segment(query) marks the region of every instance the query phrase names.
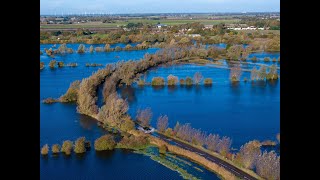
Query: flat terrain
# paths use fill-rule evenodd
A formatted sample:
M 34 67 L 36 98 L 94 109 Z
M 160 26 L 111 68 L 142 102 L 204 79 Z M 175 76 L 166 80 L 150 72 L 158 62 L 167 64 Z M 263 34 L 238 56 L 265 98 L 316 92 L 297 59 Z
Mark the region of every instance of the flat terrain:
M 165 136 L 160 134 L 158 134 L 155 136 L 170 144 L 170 142 L 174 142 L 176 146 L 186 149 L 192 152 L 194 152 L 217 164 L 223 167 L 227 170 L 231 172 L 233 174 L 242 179 L 251 180 L 256 180 L 258 179 L 254 177 L 245 172 L 229 163 L 220 159 L 201 150 L 193 147 L 187 144 Z
M 118 20 L 113 23 L 92 22 L 81 23 L 69 24 L 48 24 L 40 25 L 40 29 L 67 29 L 88 28 L 115 28 L 121 26 L 126 25 L 131 22 L 134 23 L 138 23 L 138 22 L 151 24 L 155 25 L 159 22 L 162 24 L 171 25 L 175 25 L 184 24 L 188 23 L 199 22 L 205 25 L 213 25 L 221 23 L 235 23 L 241 20 L 237 19 L 231 19 L 219 20 L 199 19 L 195 20 L 191 19 L 190 20 L 182 19 L 184 20 L 179 19 L 175 19 L 157 20 L 136 19 L 135 19 L 134 19 L 126 21 L 124 20 L 122 21 Z

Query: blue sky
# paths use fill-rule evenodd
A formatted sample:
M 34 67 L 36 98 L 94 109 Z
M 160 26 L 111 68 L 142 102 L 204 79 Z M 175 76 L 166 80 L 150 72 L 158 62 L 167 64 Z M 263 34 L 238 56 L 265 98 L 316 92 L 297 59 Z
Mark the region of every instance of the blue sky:
M 110 14 L 125 13 L 179 13 L 188 12 L 186 13 L 195 12 L 244 12 L 280 12 L 280 0 L 40 0 L 40 14 L 82 13 L 86 12 L 89 13 L 106 13 Z

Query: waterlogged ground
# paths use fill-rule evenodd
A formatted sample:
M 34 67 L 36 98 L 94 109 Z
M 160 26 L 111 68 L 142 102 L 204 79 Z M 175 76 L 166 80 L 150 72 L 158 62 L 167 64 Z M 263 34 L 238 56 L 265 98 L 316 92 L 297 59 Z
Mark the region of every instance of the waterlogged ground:
M 136 112 L 139 108 L 151 107 L 153 114 L 152 125 L 156 126 L 157 117 L 164 114 L 168 115 L 169 119 L 169 126 L 173 128 L 177 121 L 181 123 L 191 123 L 192 127 L 201 129 L 208 132 L 228 136 L 233 139 L 233 143 L 232 147 L 238 148 L 243 144 L 251 140 L 257 139 L 262 141 L 268 139 L 276 141 L 276 135 L 280 130 L 280 80 L 273 82 L 241 82 L 237 84 L 231 84 L 229 78 L 230 69 L 217 68 L 195 65 L 174 65 L 176 66 L 154 68 L 145 74 L 145 80 L 150 83 L 153 77 L 158 76 L 166 78 L 168 75 L 172 74 L 181 78 L 188 76 L 193 77 L 194 72 L 201 72 L 204 77 L 209 77 L 213 79 L 213 83 L 212 87 L 206 87 L 202 85 L 189 87 L 176 86 L 174 89 L 166 86 L 162 88 L 155 88 L 150 86 L 140 87 L 136 86 L 123 88 L 118 92 L 128 99 L 130 106 L 129 113 L 135 118 Z M 241 78 L 247 77 L 250 80 L 250 72 L 243 72 Z
M 145 179 L 182 179 L 181 174 L 159 163 L 160 156 L 154 152 L 152 154 L 144 155 L 123 150 L 116 150 L 103 153 L 97 153 L 92 149 L 83 156 L 78 156 L 75 154 L 68 158 L 61 154 L 55 157 L 51 153 L 48 158 L 40 157 L 40 175 L 41 179 L 103 179 L 107 178 L 112 179 L 141 179 L 142 176 Z M 63 140 L 74 140 L 81 136 L 85 136 L 92 144 L 95 139 L 106 132 L 97 126 L 97 122 L 92 118 L 76 113 L 76 104 L 65 104 L 57 103 L 49 105 L 40 102 L 40 147 L 47 143 L 50 145 L 57 143 L 62 144 Z M 131 59 L 137 60 L 143 57 L 146 52 L 153 53 L 157 49 L 150 49 L 139 51 L 104 52 L 91 54 L 87 53 L 80 55 L 76 53 L 62 56 L 55 55 L 57 61 L 63 60 L 65 63 L 76 62 L 80 65 L 74 68 L 69 67 L 59 68 L 52 70 L 47 67 L 40 72 L 40 99 L 51 97 L 57 98 L 66 92 L 71 82 L 87 77 L 97 70 L 103 67 L 85 67 L 85 63 L 97 63 L 106 64 L 118 61 L 114 57 L 118 55 L 122 59 L 126 60 Z M 181 163 L 181 161 L 171 157 L 168 161 L 181 167 L 194 177 L 201 179 L 219 179 L 215 174 L 185 159 L 186 164 Z M 45 55 L 40 55 L 40 60 L 47 64 L 52 58 Z M 77 49 L 78 45 L 74 44 L 66 46 Z M 41 45 L 41 49 L 47 48 L 53 45 Z

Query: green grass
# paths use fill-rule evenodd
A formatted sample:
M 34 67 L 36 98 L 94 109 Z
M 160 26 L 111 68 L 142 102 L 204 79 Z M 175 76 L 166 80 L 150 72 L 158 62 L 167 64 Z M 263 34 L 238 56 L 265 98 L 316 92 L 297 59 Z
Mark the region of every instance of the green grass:
M 263 179 L 253 171 L 252 170 L 241 167 L 232 161 L 228 159 L 227 159 L 216 152 L 209 151 L 209 150 L 204 148 L 204 147 L 197 146 L 190 143 L 186 141 L 184 141 L 175 137 L 170 136 L 166 136 L 166 135 L 157 131 L 159 133 L 167 137 L 169 137 L 176 140 L 184 143 L 201 150 L 205 152 L 222 160 L 229 163 L 230 164 L 238 168 L 254 177 L 260 180 Z
M 138 23 L 138 22 L 151 24 L 156 25 L 159 21 L 161 24 L 174 25 L 184 24 L 188 23 L 199 22 L 205 25 L 214 25 L 222 23 L 234 23 L 239 22 L 239 19 L 235 19 L 215 20 L 202 19 L 196 20 L 192 19 L 188 20 L 178 20 L 174 19 L 158 20 L 137 19 L 136 19 L 131 19 L 133 20 L 123 21 L 118 20 L 113 23 L 92 22 L 91 22 L 75 24 L 47 24 L 40 25 L 41 29 L 60 29 L 87 28 L 115 28 L 119 26 L 126 25 L 131 22 L 134 23 Z
M 181 163 L 181 160 L 176 158 L 175 156 L 159 156 L 150 148 L 143 151 L 135 151 L 135 153 L 142 154 L 148 156 L 153 160 L 174 171 L 178 172 L 182 177 L 184 179 L 198 180 L 199 178 L 196 177 L 189 173 L 181 167 L 185 167 L 184 163 Z

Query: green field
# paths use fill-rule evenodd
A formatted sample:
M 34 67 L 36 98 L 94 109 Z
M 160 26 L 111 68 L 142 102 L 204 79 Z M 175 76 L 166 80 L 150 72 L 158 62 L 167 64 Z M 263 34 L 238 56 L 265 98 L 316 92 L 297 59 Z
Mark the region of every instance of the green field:
M 75 24 L 56 24 L 40 25 L 41 30 L 42 29 L 59 29 L 59 28 L 63 29 L 84 28 L 115 28 L 124 25 L 126 25 L 131 22 L 134 23 L 138 23 L 138 22 L 151 24 L 156 25 L 159 21 L 161 24 L 174 25 L 184 24 L 188 23 L 199 22 L 205 25 L 213 25 L 221 23 L 235 23 L 241 20 L 237 19 L 233 19 L 219 20 L 210 20 L 206 19 L 194 20 L 193 19 L 187 20 L 176 20 L 172 19 L 168 20 L 155 20 L 137 19 L 133 19 L 131 20 L 125 21 L 121 21 L 119 20 L 114 23 L 91 22 Z

